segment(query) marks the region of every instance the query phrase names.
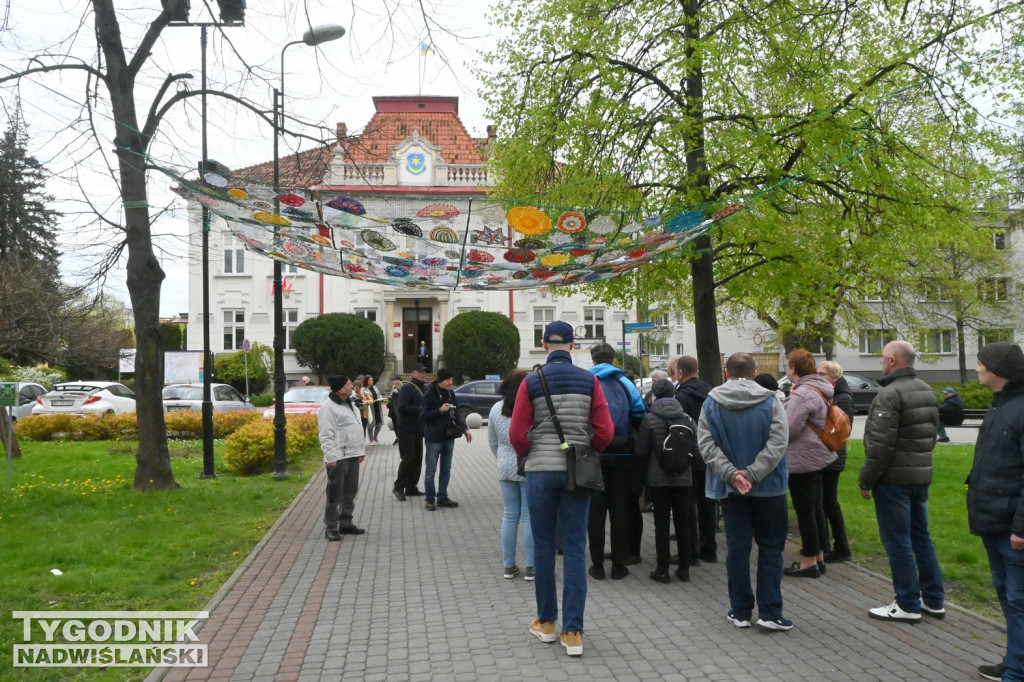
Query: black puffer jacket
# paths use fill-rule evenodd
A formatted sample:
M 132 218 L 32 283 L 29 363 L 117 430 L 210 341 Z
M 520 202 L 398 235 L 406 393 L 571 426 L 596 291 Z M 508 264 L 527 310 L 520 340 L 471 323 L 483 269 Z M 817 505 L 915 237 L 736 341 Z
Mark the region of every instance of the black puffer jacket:
M 1024 384 L 1016 384 L 994 394 L 993 402 L 979 431 L 972 468 L 968 478 L 967 506 L 969 527 L 972 534 L 983 535 L 1013 533 L 1024 538 L 1024 498 L 1021 491 L 1024 486 Z
M 644 417 L 635 442 L 637 456 L 645 468 L 647 486 L 684 486 L 688 487 L 692 485 L 692 469 L 675 476 L 670 476 L 663 471 L 659 464 L 663 444 L 669 430 L 668 423 L 689 418 L 677 400 L 671 397 L 656 399 L 653 403 L 650 412 Z M 691 420 L 690 426 L 696 434 L 697 424 Z M 694 460 L 700 460 L 699 456 Z
M 442 442 L 455 439 L 445 434 L 446 427 L 452 423 L 464 434 L 467 430 L 466 423 L 458 418 L 455 410 L 456 399 L 453 391 L 441 388 L 436 381 L 428 385 L 423 395 L 420 411 L 420 420 L 423 424 L 424 440 L 430 442 Z M 451 404 L 450 410 L 444 411 L 440 409 L 444 403 Z
M 870 490 L 878 482 L 905 485 L 928 485 L 932 479 L 932 453 L 936 441 L 938 417 L 937 398 L 929 385 L 917 378 L 913 367 L 902 367 L 891 372 L 878 380 L 883 387 L 871 404 L 864 431 L 865 462 L 860 474 L 859 483 L 861 489 Z
M 855 414 L 855 404 L 846 379 L 841 377 L 834 387 L 833 402 L 849 417 L 852 428 Z M 847 455 L 846 446 L 837 451 L 837 459 L 829 465 L 825 467 L 825 471 L 836 472 L 841 472 L 845 470 Z

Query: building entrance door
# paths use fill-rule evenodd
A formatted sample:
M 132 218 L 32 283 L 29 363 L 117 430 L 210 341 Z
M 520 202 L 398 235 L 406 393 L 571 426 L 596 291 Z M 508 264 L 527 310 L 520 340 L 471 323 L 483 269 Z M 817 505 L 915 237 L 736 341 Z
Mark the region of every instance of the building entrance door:
M 432 308 L 403 308 L 403 365 L 405 372 L 409 372 L 414 365 L 422 362 L 427 368 L 428 373 L 433 370 L 433 364 L 434 350 L 431 346 L 432 339 L 431 334 Z

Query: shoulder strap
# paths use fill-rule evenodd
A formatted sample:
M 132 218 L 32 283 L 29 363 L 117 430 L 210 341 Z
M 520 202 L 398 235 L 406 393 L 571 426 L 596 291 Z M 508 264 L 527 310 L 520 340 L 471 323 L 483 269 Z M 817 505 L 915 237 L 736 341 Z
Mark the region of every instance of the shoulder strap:
M 553 424 L 560 441 L 560 448 L 564 450 L 568 448 L 558 417 L 555 411 L 548 387 L 544 376 L 543 367 L 537 373 L 539 377 L 546 402 L 548 408 L 552 418 Z
M 828 400 L 820 390 L 812 386 L 807 386 L 816 392 L 821 397 L 825 404 L 826 408 L 825 422 L 827 425 L 828 417 L 828 413 L 832 403 Z M 819 429 L 812 423 L 809 417 L 806 422 L 806 423 L 816 435 L 820 438 L 825 429 Z

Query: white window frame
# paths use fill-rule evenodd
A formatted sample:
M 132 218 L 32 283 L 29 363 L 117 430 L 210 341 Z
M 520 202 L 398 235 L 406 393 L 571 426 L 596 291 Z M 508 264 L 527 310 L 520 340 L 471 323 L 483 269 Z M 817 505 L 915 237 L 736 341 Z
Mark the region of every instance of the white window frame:
M 897 339 L 896 330 L 889 328 L 872 328 L 870 329 L 862 329 L 859 333 L 859 351 L 860 355 L 866 355 L 877 356 L 881 354 L 882 348 L 889 342 Z M 877 345 L 877 350 L 872 350 L 873 345 Z
M 368 319 L 376 323 L 378 319 L 378 312 L 379 312 L 377 308 L 358 308 L 354 310 L 354 314 L 361 317 Z
M 955 330 L 950 328 L 943 329 L 932 329 L 921 332 L 918 351 L 923 354 L 942 355 L 949 355 L 954 352 L 955 344 Z
M 234 237 L 228 239 L 224 249 L 222 262 L 223 274 L 228 275 L 246 275 L 245 248 Z
M 1010 277 L 988 277 L 979 281 L 979 297 L 983 302 L 990 303 L 999 303 L 1008 301 L 1010 292 Z
M 285 335 L 285 340 L 284 349 L 294 349 L 294 343 L 293 339 L 295 330 L 299 325 L 299 310 L 296 308 L 285 308 L 282 310 L 283 318 L 283 323 Z
M 534 347 L 538 348 L 542 347 L 543 335 L 544 327 L 550 322 L 554 321 L 555 309 L 552 307 L 534 307 L 532 311 L 534 322 Z
M 586 334 L 588 340 L 605 340 L 605 307 L 584 307 L 583 312 L 583 324 Z
M 1014 343 L 1014 333 L 1012 329 L 1006 328 L 991 328 L 989 329 L 982 329 L 978 330 L 978 347 L 979 349 L 990 343 L 1001 341 Z
M 222 309 L 223 332 L 222 336 L 225 351 L 234 351 L 242 349 L 242 343 L 245 338 L 245 309 Z

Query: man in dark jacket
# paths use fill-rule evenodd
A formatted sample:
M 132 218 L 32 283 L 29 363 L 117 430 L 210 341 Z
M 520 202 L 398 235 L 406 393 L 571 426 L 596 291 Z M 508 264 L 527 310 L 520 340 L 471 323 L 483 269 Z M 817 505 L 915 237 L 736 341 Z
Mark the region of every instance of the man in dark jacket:
M 888 556 L 896 599 L 891 604 L 870 609 L 869 616 L 876 619 L 910 623 L 920 623 L 922 613 L 940 619 L 945 617 L 943 578 L 928 526 L 927 501 L 932 475 L 932 452 L 935 443 L 938 418 L 937 400 L 930 386 L 916 377 L 914 366 L 916 352 L 910 343 L 900 340 L 885 344 L 881 359 L 883 375 L 879 382 L 883 386 L 870 405 L 864 433 L 865 462 L 860 474 L 859 485 L 863 499 L 874 499 L 880 538 Z
M 700 561 L 717 562 L 717 546 L 716 535 L 718 523 L 718 507 L 716 501 L 707 497 L 705 487 L 705 467 L 702 459 L 694 467 L 690 499 L 689 527 L 690 531 L 690 551 L 689 564 L 696 565 Z M 686 412 L 695 422 L 699 421 L 701 410 L 711 387 L 697 376 L 698 370 L 697 360 L 691 356 L 681 356 L 675 359 L 675 372 L 677 379 L 676 398 Z M 680 563 L 684 561 L 685 557 L 680 557 Z
M 938 436 L 937 441 L 945 443 L 950 441 L 946 432 L 946 426 L 958 426 L 962 424 L 964 420 L 964 412 L 966 405 L 960 397 L 952 387 L 948 387 L 943 390 L 943 400 L 939 405 L 938 409 L 939 413 Z
M 426 369 L 424 365 L 418 364 L 412 368 L 410 381 L 403 385 L 398 396 L 397 407 L 393 402 L 392 406 L 397 410 L 399 451 L 401 460 L 393 488 L 393 494 L 398 501 L 405 501 L 407 496 L 423 495 L 416 487 L 421 473 L 423 461 L 423 440 L 420 429 L 420 411 L 425 387 Z
M 456 411 L 456 399 L 452 389 L 453 375 L 447 368 L 438 369 L 436 381 L 426 388 L 424 393 L 420 413 L 420 419 L 424 427 L 424 436 L 426 443 L 426 468 L 424 477 L 425 491 L 425 506 L 428 511 L 435 511 L 437 507 L 457 508 L 459 504 L 448 496 L 448 486 L 455 439 L 460 432 L 465 435 L 467 442 L 471 442 L 472 437 L 464 421 L 458 418 Z M 437 487 L 435 492 L 435 474 L 440 461 L 440 473 Z
M 993 582 L 1007 625 L 1007 641 L 1005 658 L 1001 664 L 979 666 L 979 673 L 986 679 L 1024 681 L 1024 483 L 1024 353 L 1019 346 L 998 341 L 979 350 L 977 370 L 979 382 L 994 391 L 992 404 L 979 431 L 972 468 L 968 478 L 967 508 L 970 532 L 981 537 L 988 555 Z

